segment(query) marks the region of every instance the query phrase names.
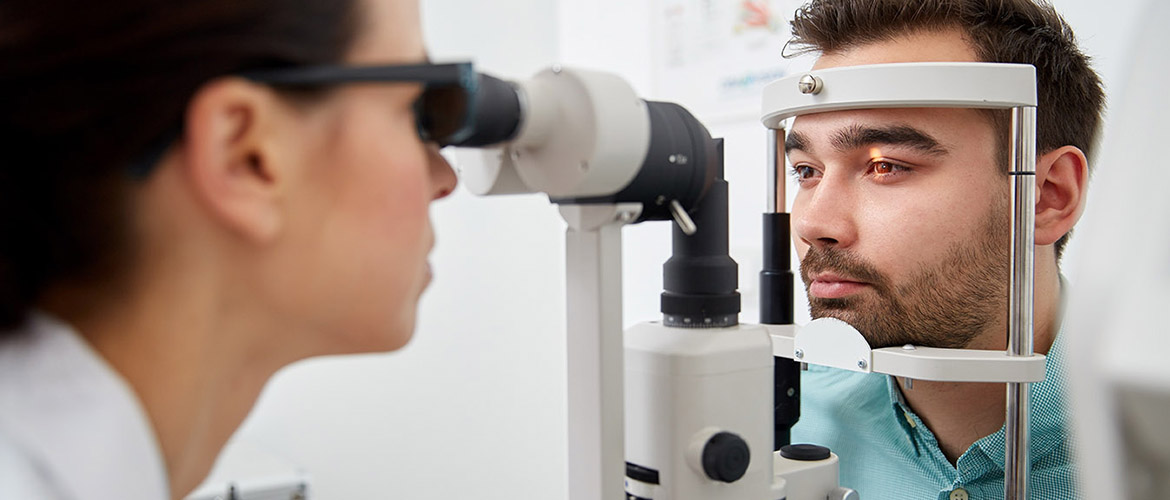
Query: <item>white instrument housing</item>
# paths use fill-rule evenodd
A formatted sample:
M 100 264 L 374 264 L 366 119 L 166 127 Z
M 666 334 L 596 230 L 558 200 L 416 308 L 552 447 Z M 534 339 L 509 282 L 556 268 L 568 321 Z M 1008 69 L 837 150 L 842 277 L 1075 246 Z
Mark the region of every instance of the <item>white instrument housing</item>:
M 626 461 L 660 471 L 660 484 L 650 489 L 652 494 L 638 496 L 656 500 L 747 499 L 778 500 L 781 496 L 773 496 L 772 425 L 772 360 L 771 340 L 767 330 L 756 324 L 717 329 L 671 328 L 657 322 L 639 324 L 627 330 L 625 336 Z M 742 478 L 730 483 L 713 480 L 707 477 L 701 464 L 703 445 L 715 434 L 722 431 L 736 434 L 749 444 L 750 462 Z
M 465 171 L 462 179 L 471 191 L 479 195 L 546 192 L 550 198 L 583 198 L 613 194 L 628 185 L 638 173 L 650 147 L 651 127 L 646 104 L 623 79 L 612 74 L 583 70 L 555 67 L 540 72 L 527 81 L 516 83 L 520 92 L 524 118 L 517 136 L 512 142 L 482 151 L 484 167 Z

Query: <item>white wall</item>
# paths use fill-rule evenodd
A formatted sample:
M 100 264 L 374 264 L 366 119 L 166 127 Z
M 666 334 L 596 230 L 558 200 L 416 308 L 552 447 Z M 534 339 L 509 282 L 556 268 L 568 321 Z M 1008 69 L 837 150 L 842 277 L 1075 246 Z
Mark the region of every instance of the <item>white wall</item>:
M 439 245 L 431 258 L 437 277 L 422 303 L 418 333 L 410 345 L 397 353 L 307 361 L 283 370 L 267 388 L 255 410 L 232 442 L 213 480 L 300 469 L 311 475 L 315 499 L 389 498 L 434 499 L 564 498 L 566 455 L 564 392 L 564 304 L 563 225 L 555 209 L 538 196 L 478 200 L 462 190 L 433 209 Z M 650 41 L 651 1 L 593 0 L 423 0 L 427 39 L 435 60 L 472 55 L 481 68 L 503 76 L 520 77 L 555 62 L 613 71 L 626 77 L 640 93 L 653 98 Z M 713 134 L 727 138 L 727 174 L 732 186 L 732 254 L 740 262 L 746 321 L 756 321 L 755 273 L 759 265 L 759 214 L 765 204 L 762 175 L 764 135 L 755 122 L 710 123 Z M 1072 24 L 1111 89 L 1124 71 L 1129 28 L 1136 24 L 1138 0 L 1114 0 L 1106 10 L 1093 0 L 1060 0 L 1055 3 Z M 625 229 L 625 323 L 656 318 L 662 263 L 669 254 L 669 225 L 656 223 Z

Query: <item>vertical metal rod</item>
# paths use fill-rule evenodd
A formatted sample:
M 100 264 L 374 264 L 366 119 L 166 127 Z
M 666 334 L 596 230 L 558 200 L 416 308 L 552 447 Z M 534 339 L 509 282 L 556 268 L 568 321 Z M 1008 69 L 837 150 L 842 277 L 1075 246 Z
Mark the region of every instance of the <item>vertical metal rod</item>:
M 1011 131 L 1012 135 L 1011 167 L 1013 227 L 1011 241 L 1011 271 L 1009 301 L 1008 356 L 1033 356 L 1034 239 L 1035 221 L 1035 167 L 1036 155 L 1035 132 L 1035 107 L 1018 107 L 1012 109 Z M 1007 388 L 1007 405 L 1005 423 L 1005 500 L 1027 500 L 1029 470 L 1029 383 L 1008 383 Z
M 767 184 L 767 199 L 768 205 L 765 213 L 785 213 L 786 198 L 785 187 L 786 180 L 785 175 L 785 160 L 783 149 L 785 138 L 785 128 L 766 129 L 767 137 L 767 155 L 768 161 Z
M 777 160 L 777 140 L 776 131 L 769 128 L 765 129 L 767 145 L 767 173 L 766 171 L 767 207 L 765 213 L 772 213 L 776 212 L 775 207 L 776 206 L 778 181 L 779 176 L 776 170 Z

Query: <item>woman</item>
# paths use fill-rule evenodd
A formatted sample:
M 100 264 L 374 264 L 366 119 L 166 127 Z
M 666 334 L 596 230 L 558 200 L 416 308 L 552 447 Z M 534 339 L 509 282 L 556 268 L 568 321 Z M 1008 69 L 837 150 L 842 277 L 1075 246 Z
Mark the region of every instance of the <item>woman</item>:
M 0 14 L 0 235 L 0 498 L 180 498 L 197 486 L 274 371 L 296 360 L 317 355 L 397 349 L 411 338 L 418 298 L 430 279 L 426 257 L 433 244 L 427 205 L 454 189 L 455 175 L 438 153 L 444 109 L 437 89 L 450 71 L 426 65 L 416 0 L 215 0 L 193 1 L 114 0 L 79 4 L 54 0 L 6 0 Z M 381 66 L 366 83 L 355 83 L 345 68 Z

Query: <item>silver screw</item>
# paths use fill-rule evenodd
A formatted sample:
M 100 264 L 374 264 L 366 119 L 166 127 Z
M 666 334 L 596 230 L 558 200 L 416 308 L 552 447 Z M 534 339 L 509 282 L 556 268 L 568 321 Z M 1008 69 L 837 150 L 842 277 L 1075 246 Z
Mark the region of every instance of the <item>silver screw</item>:
M 915 346 L 911 344 L 906 344 L 902 346 L 902 349 L 906 351 L 912 351 L 917 350 Z
M 788 388 L 787 392 L 787 396 L 789 397 L 793 397 L 795 395 L 795 391 L 794 388 Z
M 563 70 L 562 66 L 558 64 L 554 64 L 551 69 L 554 74 L 560 74 Z
M 794 357 L 798 359 L 802 359 L 804 356 L 804 351 L 800 349 L 796 349 L 794 352 Z
M 677 160 L 677 156 L 675 155 L 671 155 L 668 157 L 668 161 L 673 164 L 676 163 Z
M 821 79 L 810 74 L 803 75 L 798 83 L 798 88 L 802 94 L 819 94 L 823 88 L 823 83 Z
M 868 365 L 867 361 L 863 359 L 859 359 L 861 360 L 858 360 L 857 365 L 860 369 L 866 369 Z
M 664 205 L 667 201 L 665 196 L 660 195 L 656 198 L 655 203 L 659 206 Z

